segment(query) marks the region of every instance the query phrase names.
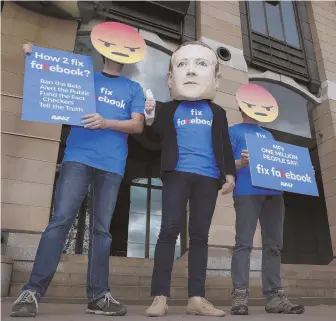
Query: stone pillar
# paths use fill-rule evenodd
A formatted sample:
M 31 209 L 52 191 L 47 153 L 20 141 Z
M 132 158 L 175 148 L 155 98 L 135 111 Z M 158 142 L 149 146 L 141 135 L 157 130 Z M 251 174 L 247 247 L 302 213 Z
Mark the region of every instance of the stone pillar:
M 37 46 L 53 48 L 68 51 L 73 51 L 77 29 L 77 21 L 63 20 L 45 16 L 23 8 L 6 0 L 1 16 L 2 21 L 1 72 L 2 86 L 1 90 L 2 120 L 1 136 L 2 142 L 1 154 L 2 168 L 2 198 L 1 202 L 2 218 L 2 229 L 13 231 L 40 233 L 46 226 L 49 219 L 51 202 L 61 130 L 61 125 L 21 121 L 24 69 L 24 56 L 22 52 L 22 45 L 31 42 Z M 19 260 L 30 258 L 34 258 L 39 235 L 32 235 L 9 233 L 7 254 Z
M 220 60 L 220 72 L 222 76 L 220 84 L 220 88 L 214 101 L 226 110 L 229 124 L 233 125 L 242 121 L 235 95 L 238 88 L 244 84 L 248 83 L 248 72 L 243 52 L 241 24 L 240 18 L 239 1 L 202 1 L 197 3 L 198 7 L 197 32 L 198 38 L 209 45 L 215 50 L 222 46 L 231 52 L 231 59 L 227 61 Z M 235 212 L 233 206 L 232 195 L 223 196 L 219 195 L 209 235 L 209 251 L 208 274 L 213 275 L 224 275 L 229 274 L 231 260 L 232 250 L 235 240 Z M 260 247 L 260 229 L 257 227 L 254 243 L 255 249 L 252 254 L 251 265 L 251 271 L 255 270 L 260 271 L 260 251 L 256 249 Z
M 319 2 L 313 1 L 308 6 L 308 10 L 311 27 L 322 86 L 322 98 L 323 102 L 315 109 L 313 114 L 316 133 L 318 144 L 318 154 L 319 154 L 323 184 L 327 208 L 333 252 L 334 257 L 336 257 L 336 53 L 336 5 L 335 1 L 329 2 Z

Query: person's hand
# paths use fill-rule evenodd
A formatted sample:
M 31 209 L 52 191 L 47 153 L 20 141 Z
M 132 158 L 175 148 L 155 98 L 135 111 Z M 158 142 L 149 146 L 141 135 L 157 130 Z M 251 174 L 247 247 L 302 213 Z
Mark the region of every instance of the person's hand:
M 33 44 L 29 43 L 28 44 L 24 44 L 23 47 L 23 53 L 26 55 L 24 56 L 31 54 L 32 52 L 32 50 Z
M 150 116 L 151 115 L 152 115 L 155 110 L 156 105 L 156 101 L 153 96 L 152 91 L 151 93 L 150 89 L 147 89 L 146 92 L 145 97 L 146 95 L 145 109 L 145 113 Z
M 97 129 L 105 129 L 106 127 L 106 121 L 100 114 L 96 113 L 94 114 L 90 114 L 82 116 L 82 119 L 85 119 L 81 122 L 86 125 L 83 127 L 85 128 L 94 130 Z
M 221 191 L 222 195 L 228 194 L 232 192 L 234 190 L 235 186 L 235 180 L 234 176 L 230 175 L 226 175 L 226 182 L 222 187 Z
M 155 100 L 146 100 L 145 105 L 145 112 L 147 115 L 151 115 L 154 111 L 155 110 L 156 102 Z
M 242 167 L 244 167 L 248 165 L 249 163 L 249 154 L 247 150 L 242 150 L 241 155 L 241 161 Z

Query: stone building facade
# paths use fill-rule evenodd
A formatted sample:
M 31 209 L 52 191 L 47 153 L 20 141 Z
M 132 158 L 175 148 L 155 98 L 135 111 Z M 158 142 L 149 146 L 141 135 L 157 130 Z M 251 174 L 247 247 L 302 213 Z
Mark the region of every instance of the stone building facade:
M 291 234 L 301 234 L 300 225 L 288 232 L 288 241 L 297 243 L 297 253 L 289 255 L 286 263 L 333 264 L 336 253 L 336 35 L 336 2 L 306 1 L 303 6 L 295 9 L 304 11 L 308 25 L 300 24 L 299 34 L 305 37 L 313 44 L 315 59 L 306 59 L 307 65 L 316 63 L 320 85 L 317 91 L 311 90 L 308 82 L 294 79 L 280 69 L 259 67 L 250 63 L 248 58 L 246 36 L 248 27 L 244 21 L 244 15 L 248 15 L 240 1 L 197 1 L 195 7 L 195 38 L 200 39 L 211 46 L 215 50 L 224 48 L 223 56 L 229 52 L 230 60 L 220 59 L 221 84 L 215 102 L 221 105 L 227 112 L 229 125 L 241 122 L 241 117 L 235 97 L 235 93 L 239 87 L 252 81 L 268 82 L 286 88 L 307 100 L 309 106 L 310 128 L 315 134 L 310 138 L 316 142 L 317 153 L 316 164 L 316 175 L 320 177 L 320 190 L 324 193 L 319 198 L 321 217 L 321 231 L 317 225 L 318 213 L 313 213 L 307 228 L 318 232 L 314 239 L 323 233 L 323 239 L 314 241 L 312 251 L 300 256 L 300 251 L 305 252 L 305 246 Z M 12 2 L 5 2 L 1 16 L 1 71 L 2 77 L 1 94 L 2 118 L 1 135 L 2 191 L 1 206 L 2 214 L 1 223 L 6 254 L 14 259 L 16 268 L 31 267 L 41 233 L 47 225 L 50 215 L 54 182 L 62 130 L 62 126 L 33 122 L 21 121 L 21 111 L 24 70 L 23 44 L 29 42 L 39 46 L 68 51 L 75 50 L 76 39 L 82 30 L 93 25 L 95 20 L 81 26 L 77 20 L 61 19 L 34 12 Z M 231 195 L 225 196 L 219 195 L 209 237 L 210 252 L 208 269 L 210 275 L 228 275 L 235 234 L 235 214 Z M 177 47 L 181 41 L 159 35 L 143 26 L 139 31 L 146 40 L 162 47 L 168 52 Z M 259 274 L 262 242 L 260 228 L 258 227 L 255 235 L 251 266 L 253 273 Z M 311 259 L 314 251 L 319 251 L 326 248 L 323 260 Z M 302 232 L 305 242 L 311 238 Z M 295 260 L 294 255 L 299 255 L 301 259 Z M 184 40 L 193 38 L 185 35 Z

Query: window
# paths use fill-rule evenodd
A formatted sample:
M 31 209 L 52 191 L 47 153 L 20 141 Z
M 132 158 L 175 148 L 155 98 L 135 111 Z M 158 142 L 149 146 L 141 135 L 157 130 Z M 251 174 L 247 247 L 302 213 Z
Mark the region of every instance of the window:
M 275 3 L 267 1 L 253 1 L 249 3 L 250 18 L 252 30 L 255 32 L 260 33 L 266 36 L 274 38 L 294 47 L 299 48 L 301 47 L 299 37 L 296 18 L 294 11 L 293 3 L 290 1 L 279 1 Z
M 320 82 L 312 37 L 310 29 L 309 21 L 305 2 L 287 1 L 241 1 L 240 5 L 243 39 L 244 55 L 248 64 L 263 70 L 271 70 L 292 77 L 297 81 L 307 85 L 311 93 L 317 94 L 321 83 Z
M 162 194 L 162 183 L 160 179 L 156 178 L 147 178 L 145 179 L 138 179 L 134 180 L 131 186 L 130 201 L 130 207 L 128 231 L 127 257 L 146 258 L 154 258 L 154 252 L 161 226 L 162 208 L 161 204 Z M 179 236 L 176 243 L 175 254 L 176 259 L 180 257 L 181 253 L 180 236 Z
M 171 39 L 182 41 L 192 40 L 196 40 L 196 1 L 78 1 L 78 7 L 83 23 L 87 23 L 90 19 L 99 19 L 103 18 L 107 20 L 118 21 L 125 23 L 137 28 L 141 28 Z
M 250 82 L 263 87 L 271 93 L 277 101 L 279 109 L 279 114 L 277 119 L 270 123 L 263 123 L 264 127 L 310 139 L 314 136 L 312 134 L 313 130 L 310 125 L 309 114 L 310 108 L 309 101 L 304 97 L 290 89 L 281 85 L 265 81 L 255 80 L 251 80 Z

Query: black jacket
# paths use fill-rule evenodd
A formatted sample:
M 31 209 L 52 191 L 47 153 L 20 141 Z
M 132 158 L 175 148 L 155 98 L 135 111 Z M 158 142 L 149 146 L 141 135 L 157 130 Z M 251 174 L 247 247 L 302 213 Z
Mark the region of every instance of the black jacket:
M 157 102 L 154 121 L 152 125 L 145 128 L 145 133 L 148 139 L 154 142 L 161 144 L 161 173 L 172 171 L 176 168 L 178 160 L 178 150 L 176 129 L 174 123 L 174 114 L 180 102 L 178 101 L 172 101 L 164 103 Z M 221 175 L 219 189 L 225 182 L 225 175 L 230 174 L 236 176 L 235 162 L 228 130 L 228 124 L 225 110 L 218 105 L 210 101 L 208 102 L 213 114 L 212 133 L 212 139 L 214 155 Z

